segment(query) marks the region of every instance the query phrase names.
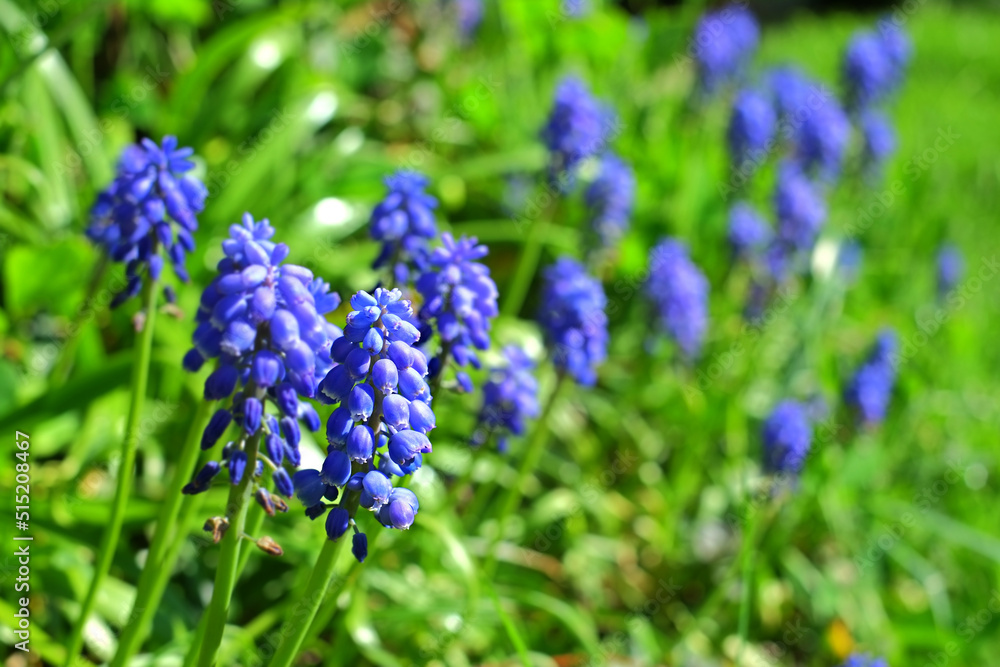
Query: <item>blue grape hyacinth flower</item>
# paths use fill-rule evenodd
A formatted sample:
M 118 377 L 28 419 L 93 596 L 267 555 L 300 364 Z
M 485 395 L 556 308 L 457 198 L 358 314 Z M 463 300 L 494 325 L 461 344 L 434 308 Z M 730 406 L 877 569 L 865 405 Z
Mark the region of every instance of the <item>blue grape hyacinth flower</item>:
M 786 139 L 791 137 L 791 133 L 808 111 L 811 104 L 815 104 L 818 98 L 818 94 L 823 92 L 819 85 L 810 80 L 800 69 L 794 66 L 784 65 L 769 70 L 766 75 L 767 87 L 770 93 L 776 113 L 779 119 L 784 121 L 783 130 Z
M 943 297 L 956 287 L 963 277 L 965 266 L 964 258 L 959 248 L 952 244 L 943 244 L 940 248 L 937 255 L 937 288 L 939 297 Z
M 126 148 L 119 162 L 115 179 L 98 197 L 91 211 L 90 223 L 85 233 L 93 242 L 103 247 L 113 261 L 125 263 L 127 283 L 124 289 L 113 297 L 111 307 L 116 307 L 140 293 L 144 279 L 159 281 L 165 258 L 170 261 L 178 278 L 189 281 L 184 259 L 195 247 L 193 235 L 197 228 L 197 214 L 203 211 L 207 190 L 200 180 L 188 173 L 196 166 L 189 158 L 193 153 L 192 147 L 179 148 L 176 137 L 165 136 L 160 147 L 148 137 Z M 165 287 L 167 301 L 173 301 L 173 292 Z
M 708 326 L 708 302 L 709 284 L 703 273 L 692 261 L 684 244 L 668 238 L 653 248 L 649 258 L 649 277 L 645 287 L 647 295 L 657 310 L 662 327 L 677 344 L 687 359 L 694 359 L 700 351 Z
M 882 48 L 891 66 L 891 86 L 896 89 L 902 82 L 905 72 L 913 53 L 913 46 L 908 36 L 902 28 L 896 24 L 891 15 L 879 19 L 877 26 Z
M 892 154 L 896 147 L 896 135 L 888 118 L 884 113 L 874 110 L 866 110 L 860 116 L 860 126 L 863 142 L 863 159 L 865 167 L 869 172 L 878 173 L 887 159 Z
M 482 21 L 484 13 L 483 0 L 454 0 L 453 4 L 458 26 L 459 35 L 463 42 L 467 42 L 471 41 L 478 29 Z
M 373 239 L 382 242 L 382 248 L 372 267 L 377 269 L 389 265 L 396 284 L 404 285 L 408 283 L 413 272 L 425 269 L 428 253 L 427 241 L 438 235 L 434 212 L 438 204 L 437 200 L 425 191 L 430 181 L 423 175 L 412 171 L 401 170 L 385 178 L 385 183 L 389 190 L 388 194 L 373 210 L 370 221 L 370 232 Z
M 618 241 L 628 228 L 635 197 L 636 181 L 631 167 L 622 159 L 611 153 L 607 153 L 602 156 L 597 177 L 585 191 L 585 200 L 590 212 L 590 223 L 593 230 L 604 245 L 610 245 Z
M 849 43 L 844 56 L 843 71 L 849 106 L 853 109 L 862 109 L 880 101 L 890 94 L 901 79 L 899 67 L 886 48 L 886 42 L 880 35 L 870 31 L 860 31 L 854 35 Z
M 535 374 L 535 364 L 522 348 L 515 345 L 508 345 L 503 349 L 504 365 L 492 369 L 489 380 L 483 385 L 483 403 L 478 419 L 480 427 L 473 436 L 473 444 L 481 445 L 494 433 L 498 433 L 497 448 L 502 452 L 507 450 L 509 436 L 524 436 L 527 421 L 539 415 L 538 384 Z
M 764 453 L 764 467 L 767 472 L 788 476 L 797 476 L 801 471 L 810 449 L 813 434 L 809 406 L 794 400 L 786 400 L 778 403 L 763 424 L 762 437 Z
M 827 209 L 818 188 L 802 172 L 795 164 L 786 163 L 779 168 L 774 198 L 774 205 L 777 221 L 777 236 L 788 252 L 798 252 L 807 251 L 811 249 L 827 216 Z
M 428 270 L 417 279 L 416 288 L 424 299 L 419 314 L 420 321 L 439 335 L 442 344 L 441 353 L 430 361 L 430 373 L 432 377 L 444 371 L 443 366 L 450 357 L 460 366 L 470 365 L 474 368 L 480 368 L 480 362 L 474 350 L 489 349 L 491 323 L 498 313 L 497 303 L 498 291 L 487 266 L 478 261 L 488 254 L 488 247 L 479 243 L 475 237 L 462 237 L 456 240 L 447 231 L 441 236 L 442 246 L 434 249 L 428 261 Z M 459 373 L 459 386 L 466 391 L 471 391 L 471 381 L 465 373 Z
M 305 267 L 283 263 L 290 250 L 285 244 L 272 242 L 274 231 L 268 220 L 255 221 L 248 212 L 240 224 L 230 226 L 230 237 L 222 243 L 224 256 L 218 263 L 218 276 L 205 288 L 196 317 L 197 326 L 193 336 L 194 347 L 184 356 L 183 367 L 192 372 L 199 370 L 207 359 L 218 359 L 217 367 L 205 381 L 204 399 L 224 401 L 203 432 L 201 448 L 211 449 L 232 423 L 238 426 L 240 435 L 223 449 L 222 463 L 209 462 L 183 490 L 190 495 L 208 490 L 212 478 L 225 466 L 234 485 L 250 473 L 257 488 L 266 464 L 278 493 L 289 498 L 294 490 L 287 469 L 299 466 L 300 420 L 311 432 L 320 429 L 320 419 L 312 405 L 299 399 L 315 397 L 318 382 L 333 365 L 329 347 L 343 333 L 322 316 L 338 307 L 341 298 Z M 261 485 L 254 497 L 272 514 L 275 499 Z M 248 472 L 248 446 L 253 438 L 257 466 Z
M 545 333 L 556 368 L 565 373 L 582 385 L 593 385 L 597 380 L 596 368 L 605 359 L 608 339 L 606 307 L 606 298 L 600 281 L 589 275 L 583 265 L 571 258 L 563 257 L 544 271 L 544 282 L 538 319 Z
M 355 534 L 353 552 L 360 562 L 367 553 L 367 538 L 359 532 L 353 518 L 359 505 L 373 512 L 383 527 L 409 529 L 420 506 L 411 490 L 392 486 L 392 478 L 411 474 L 422 466 L 422 455 L 433 450 L 427 435 L 436 425 L 427 377 L 427 358 L 415 346 L 421 335 L 412 322 L 412 306 L 397 289 L 376 288 L 373 293 L 358 291 L 351 299 L 352 310 L 347 317 L 344 335 L 333 343 L 331 354 L 336 364 L 323 380 L 319 390 L 324 401 L 337 406 L 326 422 L 328 453 L 320 470 L 299 470 L 294 477 L 296 493 L 312 520 L 329 510 L 325 526 L 330 540 L 340 539 L 352 526 Z
M 734 255 L 740 258 L 747 258 L 767 243 L 770 238 L 771 234 L 768 224 L 761 213 L 748 203 L 741 201 L 732 206 L 729 213 L 727 239 Z
M 829 181 L 839 175 L 851 136 L 851 124 L 846 114 L 832 97 L 822 97 L 804 114 L 802 120 L 795 133 L 796 159 L 804 171 L 816 174 Z
M 547 121 L 541 132 L 541 137 L 551 154 L 549 175 L 552 182 L 565 189 L 573 182 L 574 170 L 585 159 L 600 153 L 610 140 L 617 124 L 614 114 L 593 96 L 582 81 L 575 77 L 566 77 L 559 84 L 555 92 L 554 103 Z
M 744 169 L 747 162 L 757 166 L 765 162 L 775 136 L 777 119 L 775 111 L 770 101 L 764 94 L 752 89 L 745 89 L 738 94 L 734 103 L 727 131 L 727 138 L 731 161 L 734 169 Z
M 853 654 L 847 658 L 841 667 L 889 667 L 888 663 L 884 658 L 871 656 L 867 654 Z
M 846 403 L 855 410 L 864 424 L 871 426 L 881 423 L 886 417 L 896 379 L 895 357 L 898 344 L 895 332 L 890 329 L 885 329 L 879 335 L 868 357 L 857 371 L 845 390 L 844 395 Z
M 699 87 L 704 93 L 714 93 L 723 86 L 739 78 L 743 73 L 759 42 L 759 26 L 751 13 L 743 7 L 733 4 L 719 10 L 706 13 L 699 20 L 694 31 L 692 48 L 697 71 Z

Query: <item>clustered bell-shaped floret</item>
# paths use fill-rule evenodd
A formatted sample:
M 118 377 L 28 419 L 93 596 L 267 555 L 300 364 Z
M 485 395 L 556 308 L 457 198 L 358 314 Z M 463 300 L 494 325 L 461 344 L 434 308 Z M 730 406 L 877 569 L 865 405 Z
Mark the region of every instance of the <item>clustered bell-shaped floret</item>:
M 803 171 L 816 174 L 825 179 L 832 179 L 839 174 L 851 136 L 851 125 L 846 114 L 832 97 L 823 97 L 804 114 L 795 134 L 795 158 Z
M 786 163 L 779 168 L 778 177 L 774 195 L 774 204 L 777 221 L 778 239 L 792 251 L 806 251 L 811 249 L 826 218 L 827 212 L 826 207 L 818 188 L 794 164 Z
M 527 420 L 539 416 L 538 383 L 534 375 L 535 363 L 519 346 L 509 345 L 502 350 L 505 364 L 492 370 L 490 377 L 483 387 L 483 405 L 479 415 L 480 428 L 474 435 L 472 444 L 483 445 L 492 433 L 499 433 L 497 445 L 499 451 L 506 451 L 510 435 L 520 436 L 525 434 Z
M 847 91 L 848 102 L 853 109 L 862 109 L 880 101 L 894 92 L 902 82 L 905 69 L 910 58 L 912 48 L 908 38 L 902 30 L 888 22 L 883 22 L 878 32 L 870 31 L 861 31 L 855 34 L 846 49 L 843 65 L 843 73 Z
M 881 166 L 896 148 L 896 139 L 894 130 L 888 118 L 884 113 L 874 110 L 867 110 L 860 116 L 860 125 L 863 142 L 863 158 L 866 168 L 871 172 L 877 173 Z
M 765 244 L 770 239 L 770 230 L 765 219 L 756 209 L 746 202 L 738 202 L 730 209 L 727 239 L 736 257 L 746 258 Z
M 423 454 L 433 450 L 427 434 L 436 426 L 427 377 L 427 358 L 414 346 L 421 334 L 410 321 L 413 312 L 409 301 L 401 299 L 401 291 L 378 288 L 371 294 L 360 290 L 351 298 L 352 312 L 348 315 L 343 337 L 335 341 L 330 354 L 337 365 L 324 377 L 319 389 L 321 400 L 338 405 L 327 421 L 328 454 L 320 470 L 299 470 L 294 478 L 296 493 L 305 506 L 307 515 L 315 519 L 329 509 L 326 526 L 329 539 L 338 539 L 354 525 L 354 554 L 361 561 L 367 552 L 366 539 L 357 529 L 340 489 L 358 494 L 360 505 L 372 511 L 386 528 L 409 529 L 420 507 L 414 494 L 405 488 L 391 486 L 392 476 L 404 477 L 420 468 Z M 341 500 L 335 507 L 323 501 Z
M 189 280 L 185 265 L 186 255 L 195 249 L 193 234 L 197 227 L 197 214 L 203 210 L 207 190 L 200 181 L 187 173 L 196 166 L 188 158 L 194 153 L 190 147 L 178 148 L 175 136 L 165 136 L 161 147 L 147 138 L 125 150 L 119 162 L 116 177 L 109 187 L 100 194 L 91 212 L 91 221 L 85 233 L 92 241 L 104 247 L 112 260 L 126 264 L 127 285 L 113 299 L 111 305 L 115 307 L 138 294 L 141 289 L 144 275 L 155 281 L 161 277 L 165 254 L 174 268 L 175 273 L 183 282 Z M 173 291 L 165 287 L 168 301 L 173 301 Z
M 686 247 L 679 241 L 668 239 L 655 246 L 649 256 L 649 277 L 646 287 L 647 294 L 657 309 L 663 327 L 680 348 L 687 359 L 693 359 L 700 351 L 708 325 L 708 302 L 709 284 L 701 270 L 691 261 Z
M 439 334 L 442 342 L 442 355 L 431 359 L 429 372 L 432 377 L 443 371 L 442 362 L 446 353 L 460 366 L 470 365 L 477 369 L 481 366 L 475 351 L 489 349 L 491 321 L 498 315 L 497 303 L 498 291 L 487 267 L 478 261 L 488 254 L 488 248 L 478 243 L 476 237 L 465 237 L 455 240 L 450 233 L 446 232 L 441 235 L 442 246 L 435 249 L 430 256 L 429 269 L 415 282 L 424 302 L 419 314 L 420 321 Z M 472 391 L 472 384 L 467 374 L 461 371 L 458 375 L 459 386 L 465 391 Z
M 574 259 L 563 257 L 545 270 L 540 310 L 538 318 L 545 332 L 556 368 L 565 373 L 581 384 L 590 386 L 596 382 L 596 367 L 605 359 L 608 338 L 606 307 L 606 297 L 600 282 L 587 274 L 586 269 Z
M 370 222 L 371 235 L 373 239 L 382 242 L 382 249 L 372 268 L 389 265 L 398 284 L 404 285 L 409 281 L 412 270 L 425 270 L 428 256 L 427 240 L 433 238 L 437 232 L 434 211 L 438 204 L 436 198 L 424 192 L 429 182 L 424 175 L 411 171 L 400 170 L 384 179 L 390 193 L 373 209 Z
M 845 390 L 845 401 L 856 410 L 863 423 L 871 426 L 883 421 L 887 413 L 896 377 L 895 356 L 897 345 L 896 333 L 890 329 L 885 329 L 880 333 L 872 350 L 867 359 L 858 370 Z
M 778 404 L 763 424 L 764 467 L 768 472 L 784 475 L 799 475 L 811 446 L 812 436 L 812 426 L 807 406 L 797 401 L 785 400 Z
M 311 432 L 320 429 L 321 421 L 313 406 L 299 399 L 315 397 L 318 383 L 333 365 L 330 355 L 331 343 L 343 334 L 322 316 L 339 306 L 340 296 L 329 291 L 329 286 L 304 267 L 283 263 L 289 252 L 288 246 L 270 240 L 275 232 L 266 219 L 255 222 L 250 214 L 245 214 L 241 225 L 230 226 L 230 238 L 223 242 L 224 258 L 218 263 L 218 275 L 202 294 L 192 348 L 183 359 L 186 370 L 197 371 L 207 359 L 218 359 L 218 365 L 205 381 L 205 400 L 231 401 L 212 416 L 202 436 L 202 449 L 210 449 L 234 422 L 240 429 L 240 437 L 223 448 L 223 459 L 233 483 L 239 483 L 245 473 L 248 458 L 245 449 L 248 438 L 259 437 L 260 449 L 255 476 L 262 474 L 264 461 L 272 470 L 272 478 L 279 493 L 289 498 L 295 490 L 283 462 L 294 468 L 300 464 L 300 420 Z M 186 494 L 202 492 L 221 467 L 213 462 L 206 466 L 185 489 Z M 276 415 L 266 411 L 268 403 L 276 408 Z M 257 498 L 267 509 L 267 496 Z
M 590 210 L 590 220 L 592 228 L 604 244 L 609 245 L 617 241 L 628 228 L 634 202 L 636 185 L 634 174 L 631 168 L 624 160 L 609 152 L 602 156 L 597 177 L 585 191 L 585 201 Z

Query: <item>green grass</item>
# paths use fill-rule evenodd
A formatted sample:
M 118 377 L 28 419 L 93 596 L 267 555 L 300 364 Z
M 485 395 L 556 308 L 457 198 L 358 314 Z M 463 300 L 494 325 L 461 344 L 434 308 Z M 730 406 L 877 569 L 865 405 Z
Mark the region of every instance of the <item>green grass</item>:
M 501 209 L 505 174 L 540 170 L 546 161 L 537 137 L 557 77 L 574 70 L 618 110 L 625 127 L 614 147 L 635 166 L 639 187 L 633 226 L 604 282 L 614 308 L 610 354 L 595 389 L 572 389 L 554 406 L 539 466 L 526 480 L 524 501 L 504 525 L 494 580 L 480 580 L 506 490 L 515 482 L 525 438 L 507 456 L 466 450 L 479 398 L 442 394 L 430 465 L 414 479 L 422 508 L 412 531 L 382 531 L 367 563 L 349 572 L 343 559 L 335 576 L 355 577 L 352 593 L 322 604 L 310 649 L 316 665 L 554 664 L 555 655 L 673 665 L 732 664 L 738 654 L 742 587 L 741 535 L 729 526 L 747 507 L 746 482 L 758 470 L 760 422 L 779 398 L 822 393 L 842 425 L 839 392 L 880 326 L 890 324 L 910 343 L 888 421 L 878 430 L 841 433 L 816 445 L 796 494 L 759 509 L 743 664 L 833 666 L 853 642 L 900 665 L 930 665 L 943 650 L 949 665 L 990 665 L 999 649 L 1000 548 L 995 521 L 1000 355 L 996 334 L 1000 303 L 994 277 L 967 286 L 964 300 L 926 340 L 919 324 L 935 317 L 934 254 L 945 239 L 961 246 L 972 272 L 1000 253 L 998 226 L 1000 19 L 985 10 L 924 2 L 905 23 L 917 47 L 906 85 L 890 110 L 901 144 L 881 187 L 843 187 L 833 195 L 826 239 L 840 239 L 893 181 L 902 184 L 892 203 L 856 236 L 865 250 L 861 274 L 849 288 L 820 277 L 802 286 L 759 336 L 741 333 L 744 274 L 725 277 L 725 103 L 685 114 L 692 74 L 677 58 L 699 8 L 650 11 L 642 28 L 608 7 L 582 22 L 548 23 L 554 2 L 493 2 L 476 45 L 460 50 L 432 3 L 420 3 L 380 24 L 366 2 L 215 3 L 225 16 L 194 0 L 93 3 L 67 0 L 41 26 L 57 48 L 25 65 L 31 52 L 0 39 L 0 424 L 31 434 L 33 647 L 48 665 L 61 660 L 111 507 L 127 410 L 134 304 L 110 314 L 105 307 L 121 267 L 111 267 L 80 327 L 71 374 L 62 386 L 51 376 L 100 255 L 81 236 L 93 195 L 109 181 L 117 154 L 137 134 L 175 133 L 196 151 L 211 194 L 189 263 L 194 283 L 178 289 L 183 318 L 158 318 L 144 419 L 156 425 L 139 445 L 138 466 L 121 538 L 86 637 L 92 661 L 107 660 L 124 623 L 173 466 L 201 395 L 199 382 L 180 369 L 200 291 L 212 273 L 226 229 L 245 210 L 270 219 L 298 262 L 323 275 L 342 296 L 374 284 L 374 247 L 363 228 L 388 170 L 417 164 L 432 177 L 443 227 L 477 235 L 491 246 L 489 264 L 501 289 L 510 284 L 528 237 Z M 227 664 L 248 664 L 290 617 L 324 539 L 322 522 L 308 522 L 295 502 L 289 514 L 266 520 L 263 530 L 285 548 L 279 560 L 254 551 L 237 586 L 223 643 Z M 636 289 L 649 247 L 667 233 L 684 239 L 712 282 L 711 329 L 702 363 L 686 370 L 666 343 L 647 347 L 650 313 Z M 187 540 L 143 651 L 150 665 L 179 664 L 208 601 L 220 550 L 205 541 L 202 523 L 226 503 L 219 487 L 186 526 Z M 755 68 L 791 60 L 835 87 L 840 55 L 850 34 L 876 16 L 803 14 L 765 29 Z M 582 253 L 583 204 L 575 197 L 539 235 L 543 266 L 562 253 Z M 519 313 L 499 319 L 494 339 L 536 345 L 537 276 Z M 461 478 L 472 462 L 474 489 L 497 489 L 491 501 L 447 503 L 445 476 Z M 0 0 L 0 28 L 17 36 L 21 23 L 14 2 Z M 13 584 L 10 555 L 1 557 L 5 606 Z M 940 131 L 958 134 L 951 146 L 934 150 Z M 554 386 L 554 372 L 541 368 L 543 395 Z M 4 474 L 0 496 L 12 497 L 13 474 Z M 715 364 L 721 375 L 688 391 Z M 762 180 L 751 196 L 765 204 L 770 196 Z

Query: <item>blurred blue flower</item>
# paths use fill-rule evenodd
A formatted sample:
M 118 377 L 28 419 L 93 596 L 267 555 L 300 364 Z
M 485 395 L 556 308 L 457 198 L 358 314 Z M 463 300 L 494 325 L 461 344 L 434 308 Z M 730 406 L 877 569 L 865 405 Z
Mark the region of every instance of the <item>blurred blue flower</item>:
M 887 661 L 883 658 L 878 658 L 865 654 L 851 654 L 843 664 L 842 667 L 889 667 Z
M 819 87 L 813 82 L 797 67 L 785 65 L 776 67 L 768 71 L 766 75 L 767 85 L 771 95 L 776 113 L 780 120 L 785 121 L 791 126 L 795 126 L 800 122 L 800 118 L 807 112 L 813 98 Z
M 826 179 L 832 179 L 839 174 L 851 135 L 851 125 L 846 114 L 832 97 L 822 97 L 804 115 L 795 133 L 796 159 L 805 171 L 815 173 Z
M 593 385 L 596 381 L 596 367 L 605 359 L 608 338 L 607 325 L 608 321 L 605 312 L 606 298 L 600 281 L 588 275 L 585 268 L 574 259 L 563 257 L 544 271 L 544 281 L 538 318 L 546 334 L 555 366 L 583 385 Z
M 896 148 L 896 139 L 894 130 L 887 116 L 881 112 L 869 109 L 861 113 L 860 122 L 863 144 L 863 159 L 868 170 L 877 173 L 886 160 Z
M 605 153 L 602 157 L 597 177 L 586 190 L 585 199 L 590 211 L 591 226 L 604 245 L 613 245 L 624 233 L 628 227 L 634 201 L 636 184 L 632 169 L 624 160 L 611 153 Z
M 411 525 L 418 508 L 416 496 L 405 488 L 392 488 L 391 477 L 408 475 L 421 467 L 423 454 L 432 450 L 427 434 L 436 426 L 429 386 L 425 380 L 428 364 L 423 352 L 413 346 L 420 338 L 419 330 L 410 322 L 413 315 L 410 302 L 403 299 L 400 290 L 377 288 L 372 294 L 360 290 L 351 299 L 352 312 L 348 314 L 343 337 L 333 343 L 331 355 L 336 364 L 320 384 L 321 400 L 338 406 L 327 420 L 326 431 L 329 448 L 321 470 L 300 470 L 295 477 L 296 493 L 307 507 L 306 514 L 315 520 L 328 508 L 324 501 L 337 499 L 341 488 L 359 494 L 360 506 L 372 511 L 383 526 L 405 530 Z M 345 533 L 352 516 L 345 523 L 341 497 L 337 519 L 327 519 L 328 538 L 337 539 Z M 364 559 L 366 547 L 354 550 L 359 562 Z M 354 539 L 357 548 L 360 534 L 356 533 Z
M 937 260 L 937 284 L 938 294 L 942 297 L 956 287 L 964 274 L 965 263 L 964 258 L 959 248 L 952 244 L 943 244 L 938 251 Z
M 554 183 L 572 182 L 573 170 L 581 161 L 602 151 L 610 140 L 617 124 L 614 114 L 593 97 L 583 82 L 574 77 L 566 77 L 559 84 L 556 90 L 553 108 L 541 133 L 542 138 L 551 153 L 550 178 Z
M 178 148 L 177 137 L 165 136 L 160 147 L 148 137 L 126 148 L 119 162 L 115 179 L 97 198 L 92 210 L 86 234 L 93 242 L 103 247 L 113 261 L 126 263 L 126 287 L 112 298 L 111 307 L 117 307 L 140 292 L 144 276 L 159 281 L 165 255 L 171 263 L 178 278 L 186 282 L 188 275 L 185 265 L 186 255 L 195 249 L 193 234 L 197 227 L 197 214 L 203 210 L 207 189 L 200 181 L 188 173 L 196 166 L 188 158 L 194 153 L 191 147 Z M 172 291 L 165 290 L 167 300 L 172 302 Z
M 879 335 L 869 356 L 858 370 L 845 390 L 844 394 L 846 403 L 857 411 L 863 422 L 870 425 L 881 423 L 886 416 L 896 378 L 896 372 L 894 359 L 898 343 L 895 332 L 890 329 L 884 329 Z
M 329 285 L 301 266 L 283 263 L 290 250 L 286 245 L 271 241 L 274 231 L 267 219 L 256 222 L 249 213 L 243 215 L 242 225 L 231 225 L 229 238 L 222 242 L 224 256 L 218 263 L 218 276 L 205 288 L 196 317 L 197 326 L 192 338 L 194 346 L 183 359 L 185 369 L 195 372 L 209 359 L 218 359 L 218 365 L 205 381 L 205 400 L 230 400 L 214 414 L 203 434 L 202 449 L 210 449 L 233 421 L 240 426 L 241 436 L 222 451 L 234 484 L 243 476 L 247 460 L 245 449 L 249 437 L 258 437 L 261 444 L 257 462 L 266 461 L 279 492 L 288 496 L 291 490 L 282 463 L 286 458 L 294 468 L 300 459 L 298 419 L 315 432 L 321 424 L 313 407 L 297 399 L 316 396 L 317 383 L 333 365 L 329 347 L 343 332 L 322 317 L 339 306 L 340 296 L 329 291 Z M 185 489 L 185 494 L 207 491 L 206 468 Z M 280 419 L 266 410 L 269 403 L 275 407 Z M 263 472 L 259 465 L 255 477 Z
M 745 89 L 738 94 L 734 103 L 727 131 L 727 138 L 731 161 L 734 168 L 739 169 L 747 162 L 759 165 L 765 162 L 775 134 L 777 117 L 771 103 L 765 95 L 755 90 Z
M 443 245 L 432 252 L 428 261 L 428 270 L 417 279 L 416 287 L 424 299 L 419 315 L 420 320 L 438 334 L 442 342 L 442 354 L 431 361 L 431 376 L 444 371 L 441 365 L 447 353 L 460 367 L 469 364 L 478 369 L 481 364 L 474 350 L 489 349 L 491 321 L 498 315 L 497 303 L 498 291 L 487 267 L 478 261 L 488 254 L 488 248 L 478 243 L 476 237 L 462 237 L 456 241 L 449 232 L 444 232 L 441 237 Z
M 902 70 L 908 57 L 908 50 L 903 46 L 905 38 L 899 30 L 891 30 L 880 34 L 870 31 L 858 31 L 852 38 L 848 45 L 844 58 L 843 71 L 849 106 L 854 109 L 863 109 L 885 98 L 898 86 L 902 79 Z
M 412 171 L 400 170 L 384 179 L 389 190 L 388 194 L 374 209 L 371 216 L 370 227 L 372 238 L 383 243 L 382 248 L 372 267 L 376 269 L 389 264 L 396 283 L 402 285 L 409 283 L 412 270 L 425 270 L 428 255 L 427 240 L 438 234 L 433 210 L 439 205 L 436 199 L 424 191 L 430 181 L 423 175 Z
M 561 7 L 564 14 L 572 18 L 579 18 L 589 13 L 591 9 L 589 0 L 561 0 Z
M 891 81 L 893 88 L 898 87 L 901 83 L 907 67 L 912 56 L 913 48 L 910 39 L 902 28 L 896 25 L 891 16 L 885 16 L 878 21 L 878 31 L 883 50 L 892 68 Z
M 812 436 L 812 427 L 809 416 L 809 406 L 793 400 L 784 400 L 775 407 L 764 423 L 762 433 L 764 453 L 764 467 L 769 472 L 784 475 L 796 475 L 800 473 L 811 446 Z
M 777 221 L 777 236 L 781 243 L 785 244 L 790 251 L 806 251 L 811 249 L 826 218 L 827 212 L 825 204 L 818 189 L 802 172 L 797 166 L 791 163 L 784 163 L 779 169 L 774 198 L 774 204 Z
M 458 25 L 459 34 L 462 40 L 466 42 L 470 41 L 478 29 L 482 21 L 484 14 L 484 9 L 482 0 L 453 0 L 454 9 L 456 14 Z
M 662 326 L 688 359 L 694 359 L 700 351 L 708 325 L 708 302 L 709 284 L 703 273 L 689 258 L 687 248 L 679 241 L 668 238 L 653 248 L 649 257 L 649 277 L 646 284 L 646 292 L 658 312 Z
M 771 234 L 768 224 L 762 215 L 749 203 L 741 201 L 732 206 L 729 213 L 729 221 L 727 239 L 735 255 L 741 258 L 745 258 L 764 245 L 769 239 Z
M 534 375 L 535 364 L 519 346 L 507 345 L 503 351 L 505 365 L 492 369 L 489 380 L 483 385 L 483 405 L 478 417 L 480 426 L 473 438 L 473 444 L 482 445 L 492 433 L 499 432 L 498 450 L 506 451 L 509 434 L 520 436 L 525 434 L 525 424 L 528 419 L 537 417 L 539 413 L 538 394 L 538 382 Z
M 757 47 L 759 40 L 759 28 L 752 14 L 745 8 L 735 3 L 716 11 L 708 12 L 699 19 L 694 31 L 692 48 L 698 74 L 699 86 L 705 93 L 711 93 L 740 77 Z

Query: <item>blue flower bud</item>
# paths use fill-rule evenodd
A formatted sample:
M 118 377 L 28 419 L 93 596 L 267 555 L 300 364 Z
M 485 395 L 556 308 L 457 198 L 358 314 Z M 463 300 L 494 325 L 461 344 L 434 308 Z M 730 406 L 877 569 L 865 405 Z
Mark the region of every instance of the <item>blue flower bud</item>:
M 353 474 L 346 484 L 346 488 L 351 491 L 363 491 L 363 482 L 364 478 L 367 473 L 363 472 L 358 472 Z
M 405 343 L 400 341 L 393 341 L 388 348 L 388 357 L 396 366 L 400 371 L 410 367 L 413 363 L 413 359 L 417 355 L 415 350 Z
M 355 384 L 355 380 L 350 375 L 345 365 L 338 365 L 329 372 L 321 383 L 320 390 L 334 402 L 340 402 L 347 398 Z
M 230 455 L 228 467 L 230 479 L 233 484 L 238 484 L 241 480 L 244 474 L 248 458 L 246 453 L 242 450 L 235 450 Z
M 388 519 L 393 527 L 404 530 L 409 528 L 412 524 L 414 519 L 414 511 L 412 506 L 407 502 L 403 500 L 394 500 L 388 506 Z
M 359 563 L 363 563 L 368 553 L 368 547 L 367 538 L 364 533 L 355 533 L 352 542 L 352 553 L 358 561 Z
M 295 486 L 284 468 L 278 467 L 272 474 L 272 478 L 279 493 L 290 498 L 295 492 Z
M 346 445 L 348 435 L 351 431 L 354 425 L 354 421 L 349 410 L 345 407 L 340 407 L 332 412 L 327 421 L 326 430 L 327 440 L 331 445 L 341 447 Z
M 238 372 L 235 367 L 227 364 L 222 364 L 206 379 L 205 386 L 204 397 L 208 400 L 217 400 L 230 396 L 234 391 L 238 377 Z
M 377 329 L 371 328 L 365 336 L 363 342 L 363 349 L 371 354 L 376 354 L 381 353 L 384 343 L 383 337 Z
M 296 449 L 300 441 L 300 431 L 296 420 L 292 417 L 285 416 L 280 419 L 280 428 L 286 442 Z
M 346 336 L 341 336 L 332 343 L 330 356 L 333 361 L 339 364 L 344 363 L 349 352 L 357 347 L 357 343 L 352 341 Z
M 306 507 L 310 507 L 320 503 L 325 491 L 325 485 L 322 480 L 319 471 L 311 470 L 300 470 L 295 473 L 293 478 L 295 494 Z
M 376 508 L 386 503 L 392 488 L 391 482 L 384 474 L 376 470 L 367 473 L 363 480 L 363 486 L 364 490 L 372 499 Z
M 349 526 L 350 516 L 346 509 L 339 507 L 334 507 L 327 516 L 326 523 L 326 531 L 330 540 L 337 540 L 346 532 Z
M 270 330 L 272 339 L 275 345 L 284 350 L 290 347 L 299 340 L 299 325 L 293 314 L 286 310 L 278 310 L 270 321 Z
M 270 433 L 264 438 L 266 455 L 276 465 L 281 465 L 284 457 L 284 443 L 280 437 L 274 433 Z
M 330 506 L 320 502 L 317 504 L 313 505 L 306 508 L 305 512 L 306 516 L 312 520 L 314 520 L 323 514 Z
M 321 425 L 321 420 L 315 409 L 307 403 L 304 403 L 300 405 L 298 417 L 312 433 L 318 431 Z
M 284 374 L 284 365 L 280 356 L 269 350 L 262 350 L 257 352 L 254 358 L 251 374 L 251 379 L 259 386 L 263 388 L 268 388 L 274 385 L 282 379 Z
M 218 440 L 226 430 L 232 421 L 232 415 L 228 410 L 222 409 L 218 409 L 213 415 L 203 433 L 201 441 L 201 449 L 206 450 L 211 448 Z
M 368 373 L 371 363 L 371 354 L 362 348 L 354 348 L 347 356 L 344 364 L 353 379 L 359 380 L 365 377 Z
M 244 430 L 249 435 L 254 435 L 260 427 L 263 410 L 261 402 L 256 397 L 250 397 L 245 400 L 243 405 L 244 419 Z
M 428 433 L 436 426 L 434 412 L 427 404 L 419 401 L 413 401 L 409 407 L 409 424 L 411 429 L 424 434 Z
M 193 348 L 186 353 L 183 359 L 182 364 L 183 368 L 189 372 L 197 372 L 202 366 L 205 360 L 204 358 L 197 349 Z
M 351 475 L 351 461 L 347 454 L 338 450 L 332 450 L 328 454 L 323 464 L 320 476 L 323 483 L 327 485 L 340 487 L 345 485 Z
M 221 468 L 220 464 L 216 461 L 209 461 L 199 470 L 194 479 L 182 488 L 182 493 L 192 495 L 206 491 L 210 488 L 211 482 L 216 475 L 220 472 Z
M 396 464 L 403 466 L 412 460 L 417 453 L 426 453 L 431 451 L 431 445 L 429 440 L 424 434 L 411 430 L 395 432 L 390 439 L 388 449 L 389 456 Z

